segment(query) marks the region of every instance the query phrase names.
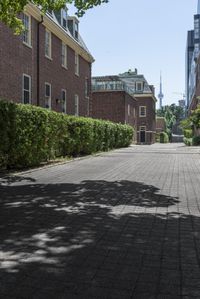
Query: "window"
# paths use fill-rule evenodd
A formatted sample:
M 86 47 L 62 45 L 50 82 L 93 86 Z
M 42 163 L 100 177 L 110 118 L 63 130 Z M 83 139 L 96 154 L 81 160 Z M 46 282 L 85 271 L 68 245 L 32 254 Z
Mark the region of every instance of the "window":
M 195 19 L 194 22 L 194 38 L 197 39 L 199 38 L 199 30 L 200 28 L 199 19 Z
M 199 44 L 195 44 L 194 47 L 195 58 L 196 56 L 197 58 L 199 51 Z
M 22 90 L 23 88 L 22 93 L 22 100 L 24 104 L 30 104 L 31 102 L 31 77 L 29 75 L 23 74 L 23 79 Z
M 139 106 L 139 116 L 142 117 L 146 117 L 146 106 Z
M 75 116 L 78 116 L 79 114 L 79 96 L 77 95 L 75 95 Z
M 74 35 L 77 40 L 78 38 L 78 24 L 79 23 L 75 22 L 74 27 Z
M 63 43 L 62 44 L 62 66 L 65 68 L 67 68 L 67 45 Z
M 28 15 L 23 13 L 22 16 L 22 21 L 24 26 L 23 37 L 23 43 L 29 46 L 31 46 L 31 16 Z
M 128 104 L 128 116 L 130 116 L 130 104 Z
M 79 75 L 79 56 L 76 52 L 75 54 L 75 74 L 78 75 Z
M 143 89 L 143 82 L 136 82 L 136 91 L 142 91 Z
M 66 9 L 61 9 L 61 25 L 65 28 L 67 28 L 67 13 Z
M 45 108 L 50 109 L 51 109 L 51 84 L 49 83 L 45 83 Z
M 61 94 L 61 108 L 63 113 L 66 113 L 66 90 L 64 89 L 62 89 Z
M 85 80 L 85 97 L 88 98 L 89 96 L 89 81 L 87 77 Z
M 146 126 L 140 126 L 140 131 L 146 131 Z
M 133 113 L 134 119 L 136 116 L 136 110 L 137 109 L 133 108 Z
M 45 56 L 51 59 L 51 53 L 52 55 L 51 50 L 51 32 L 46 29 L 45 32 Z

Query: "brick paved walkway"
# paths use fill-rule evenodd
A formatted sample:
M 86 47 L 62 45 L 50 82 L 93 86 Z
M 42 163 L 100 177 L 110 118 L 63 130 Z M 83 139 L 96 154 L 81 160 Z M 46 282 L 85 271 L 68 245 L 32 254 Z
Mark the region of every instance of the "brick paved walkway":
M 200 148 L 187 148 L 180 144 L 167 145 L 136 146 L 77 161 L 62 165 L 6 177 L 0 178 L 0 298 L 40 299 L 107 298 L 124 299 L 128 298 L 155 299 L 200 298 Z

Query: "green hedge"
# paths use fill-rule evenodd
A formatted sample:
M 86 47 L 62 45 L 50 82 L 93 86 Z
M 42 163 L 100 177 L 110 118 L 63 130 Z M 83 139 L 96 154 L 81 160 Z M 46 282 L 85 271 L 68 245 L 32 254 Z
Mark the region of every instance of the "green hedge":
M 193 130 L 191 129 L 184 129 L 183 131 L 184 137 L 188 138 L 192 138 L 193 136 Z
M 189 138 L 185 137 L 184 136 L 183 141 L 187 146 L 191 146 L 192 144 L 192 138 Z
M 197 146 L 199 146 L 200 144 L 200 136 L 193 136 L 192 141 L 192 145 Z
M 160 135 L 160 143 L 168 143 L 169 141 L 169 137 L 167 133 L 165 132 L 161 132 Z
M 106 151 L 110 149 L 129 146 L 132 141 L 133 137 L 133 128 L 127 125 L 115 124 L 111 122 L 81 117 L 69 116 L 31 105 L 16 104 L 5 101 L 0 101 L 0 168 L 18 168 L 30 166 L 35 166 L 41 163 L 57 157 L 66 156 L 73 156 L 89 154 L 101 151 Z

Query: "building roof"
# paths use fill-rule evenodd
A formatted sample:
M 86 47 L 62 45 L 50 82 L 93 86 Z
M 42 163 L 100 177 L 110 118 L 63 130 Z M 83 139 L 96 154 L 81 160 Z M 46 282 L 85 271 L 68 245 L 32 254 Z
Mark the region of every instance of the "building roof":
M 39 22 L 42 20 L 44 26 L 64 42 L 81 56 L 85 59 L 91 63 L 94 62 L 94 59 L 84 42 L 79 32 L 77 37 L 76 39 L 70 31 L 68 24 L 64 28 L 61 24 L 61 21 L 56 17 L 56 13 L 52 11 L 53 12 L 47 12 L 43 17 L 40 7 L 39 7 L 30 2 L 25 6 L 25 12 L 30 14 L 31 15 Z M 67 16 L 67 20 L 71 20 L 73 19 L 77 21 L 78 24 L 79 20 L 74 16 L 74 17 Z
M 136 95 L 137 94 L 153 94 L 152 89 L 149 85 L 143 74 L 138 74 L 137 69 L 135 69 L 135 71 L 128 70 L 130 71 L 120 74 L 119 75 L 120 79 L 123 80 L 132 91 L 132 93 Z M 143 87 L 141 91 L 138 91 L 137 88 L 136 84 L 137 82 L 140 83 L 140 81 L 143 85 Z
M 117 75 L 102 76 L 98 76 L 92 77 L 92 87 L 93 91 L 101 91 L 105 90 L 109 91 L 114 90 L 119 90 L 119 86 L 117 85 L 109 84 L 109 82 L 113 81 L 117 81 L 121 83 L 121 90 L 125 90 L 128 93 L 133 97 L 142 96 L 151 96 L 156 102 L 156 98 L 154 94 L 154 88 L 153 86 L 148 84 L 147 80 L 145 79 L 144 75 L 140 74 L 137 73 L 137 69 L 136 68 L 134 72 L 130 70 L 127 72 Z M 141 83 L 141 87 L 140 91 L 138 88 L 138 84 Z M 101 85 L 100 87 L 101 83 L 102 81 L 102 87 Z
M 77 39 L 75 38 L 74 37 L 71 33 L 68 27 L 64 28 L 63 25 L 62 27 L 54 12 L 52 11 L 50 14 L 49 11 L 46 15 L 58 26 L 60 27 L 60 29 L 64 31 L 68 36 L 74 40 L 74 42 L 78 43 L 83 49 L 91 55 L 91 54 L 83 40 L 79 32 L 78 33 L 78 37 Z M 75 16 L 74 18 L 76 18 Z

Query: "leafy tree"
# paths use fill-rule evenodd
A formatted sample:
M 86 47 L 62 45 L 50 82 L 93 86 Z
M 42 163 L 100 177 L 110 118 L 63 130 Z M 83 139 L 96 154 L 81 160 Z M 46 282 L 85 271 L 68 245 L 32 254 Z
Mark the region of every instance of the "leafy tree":
M 157 110 L 157 116 L 160 116 L 165 117 L 165 114 L 168 113 L 168 114 L 170 113 L 174 115 L 176 120 L 177 121 L 178 121 L 184 118 L 185 114 L 184 108 L 176 105 L 177 104 L 170 104 L 172 105 L 168 105 L 164 106 Z
M 19 34 L 23 28 L 21 20 L 18 17 L 20 13 L 24 10 L 25 5 L 26 5 L 30 2 L 36 5 L 41 7 L 42 12 L 44 13 L 48 10 L 57 10 L 63 8 L 68 4 L 74 4 L 77 10 L 76 14 L 81 17 L 85 12 L 87 10 L 103 3 L 107 3 L 109 1 L 107 0 L 30 0 L 32 1 L 24 0 L 0 0 L 0 20 L 14 30 L 14 32 Z
M 157 116 L 164 117 L 166 122 L 166 131 L 170 138 L 171 135 L 173 126 L 182 119 L 184 118 L 185 113 L 183 108 L 174 104 L 170 104 L 172 105 L 168 105 L 164 106 L 157 110 Z
M 189 117 L 181 121 L 181 127 L 184 129 L 192 129 L 196 128 L 199 129 L 200 127 L 200 104 L 195 110 L 191 111 L 191 113 Z

